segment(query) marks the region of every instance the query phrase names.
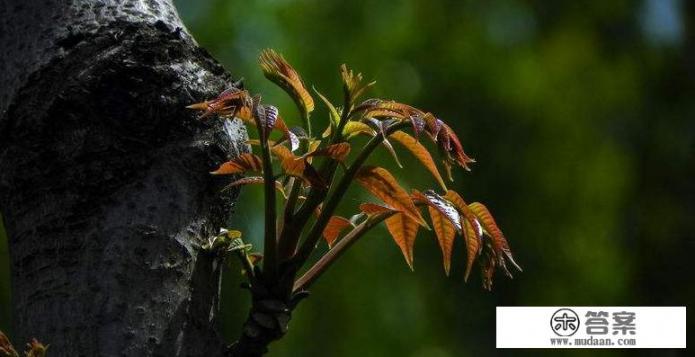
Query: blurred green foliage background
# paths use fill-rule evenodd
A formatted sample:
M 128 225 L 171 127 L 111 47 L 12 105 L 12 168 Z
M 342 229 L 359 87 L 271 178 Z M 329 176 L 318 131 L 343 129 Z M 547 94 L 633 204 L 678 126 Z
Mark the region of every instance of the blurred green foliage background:
M 399 100 L 436 113 L 458 132 L 468 154 L 478 159 L 471 172 L 457 172 L 452 186 L 468 200 L 485 202 L 495 215 L 524 271 L 510 281 L 498 274 L 492 293 L 482 290 L 477 272 L 467 284 L 463 282 L 465 254 L 461 240 L 457 242 L 451 278 L 444 277 L 439 249 L 431 233 L 421 231 L 415 249 L 415 272 L 410 271 L 384 229 L 379 229 L 361 241 L 315 285 L 310 298 L 298 307 L 286 338 L 271 346 L 271 356 L 398 356 L 431 357 L 492 355 L 502 352 L 495 349 L 495 305 L 687 305 L 695 300 L 691 255 L 695 248 L 695 119 L 695 3 L 675 0 L 613 1 L 527 1 L 365 0 L 343 1 L 311 0 L 178 0 L 179 13 L 199 43 L 266 102 L 278 104 L 287 119 L 296 120 L 296 111 L 286 95 L 263 78 L 256 62 L 261 49 L 271 47 L 283 53 L 309 83 L 337 102 L 340 97 L 339 64 L 346 63 L 378 83 L 371 95 Z M 236 271 L 225 274 L 222 328 L 230 340 L 236 337 L 246 313 L 248 295 L 237 288 L 241 280 Z M 262 232 L 261 188 L 244 189 L 230 225 L 260 244 Z M 433 180 L 406 152 L 401 155 L 406 167 L 399 170 L 383 152 L 374 161 L 393 170 L 407 188 L 435 187 Z M 7 263 L 0 266 L 0 328 L 7 328 Z M 357 188 L 346 195 L 347 215 L 366 196 Z M 313 117 L 314 127 L 323 127 L 325 110 L 317 101 L 318 110 Z M 602 351 L 607 355 L 628 354 L 620 351 Z M 7 251 L 0 235 L 0 255 Z M 662 356 L 665 352 L 639 351 Z

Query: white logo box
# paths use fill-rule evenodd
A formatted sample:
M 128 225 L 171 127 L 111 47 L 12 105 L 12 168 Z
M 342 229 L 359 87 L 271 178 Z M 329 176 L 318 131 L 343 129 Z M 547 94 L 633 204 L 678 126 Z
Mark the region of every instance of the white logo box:
M 496 310 L 496 348 L 686 348 L 686 306 L 558 306 L 524 307 L 499 306 Z M 561 309 L 569 309 L 579 317 L 579 326 L 571 326 L 577 331 L 563 330 L 556 322 L 554 326 L 560 329 L 556 332 L 551 324 L 551 317 Z M 597 335 L 595 331 L 607 330 L 596 327 L 596 318 L 586 325 L 587 319 L 597 316 L 598 311 L 608 321 L 607 333 Z M 626 327 L 625 316 L 631 316 L 630 326 Z M 571 313 L 567 315 L 562 311 L 563 316 L 576 316 Z M 588 332 L 586 327 L 592 327 Z

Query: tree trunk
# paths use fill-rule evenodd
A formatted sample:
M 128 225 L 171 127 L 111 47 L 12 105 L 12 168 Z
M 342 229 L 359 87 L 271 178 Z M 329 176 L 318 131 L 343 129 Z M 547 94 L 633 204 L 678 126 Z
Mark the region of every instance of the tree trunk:
M 216 165 L 246 150 L 244 128 L 236 122 L 198 121 L 184 106 L 216 95 L 232 81 L 222 68 L 188 35 L 169 0 L 52 0 L 42 1 L 4 0 L 0 6 L 0 175 L 0 209 L 5 218 L 11 256 L 13 333 L 15 341 L 26 341 L 34 336 L 50 345 L 50 356 L 218 356 L 226 349 L 215 330 L 220 278 L 220 261 L 198 249 L 205 239 L 215 234 L 228 218 L 236 192 L 220 194 L 223 183 L 207 173 Z

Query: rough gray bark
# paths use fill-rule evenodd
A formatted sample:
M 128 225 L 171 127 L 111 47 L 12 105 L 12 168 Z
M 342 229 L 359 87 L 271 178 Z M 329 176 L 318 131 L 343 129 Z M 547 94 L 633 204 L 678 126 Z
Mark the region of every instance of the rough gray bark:
M 226 348 L 214 329 L 220 277 L 218 260 L 200 251 L 201 242 L 223 226 L 231 210 L 234 192 L 222 197 L 219 189 L 223 183 L 206 172 L 245 149 L 243 128 L 236 123 L 200 122 L 183 106 L 214 96 L 232 81 L 222 68 L 188 36 L 169 0 L 58 0 L 42 1 L 4 0 L 0 5 L 0 208 L 5 218 L 11 254 L 13 331 L 15 341 L 25 341 L 34 336 L 50 344 L 50 356 L 216 356 Z

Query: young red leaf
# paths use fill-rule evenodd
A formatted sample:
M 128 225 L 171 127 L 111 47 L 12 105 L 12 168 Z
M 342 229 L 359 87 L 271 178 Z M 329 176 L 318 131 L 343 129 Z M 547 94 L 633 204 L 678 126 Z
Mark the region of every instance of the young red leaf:
M 234 181 L 225 187 L 224 190 L 226 190 L 236 186 L 244 185 L 249 184 L 260 184 L 264 183 L 264 178 L 260 176 L 251 176 L 247 177 L 244 177 L 235 181 Z
M 309 162 L 307 162 L 307 158 L 297 157 L 292 154 L 291 156 L 287 153 L 291 154 L 287 148 L 281 149 L 274 149 L 280 146 L 276 146 L 272 149 L 277 152 L 276 156 L 281 157 L 282 155 L 281 165 L 286 175 L 298 177 L 305 181 L 310 186 L 321 188 L 325 188 L 326 184 L 325 181 Z
M 378 107 L 381 102 L 382 104 L 383 100 L 381 99 L 375 98 L 371 98 L 365 100 L 357 105 L 353 108 L 353 114 L 358 114 L 374 108 Z
M 12 344 L 6 335 L 1 331 L 0 332 L 0 356 L 13 357 L 19 357 L 19 353 L 17 352 Z
M 394 212 L 394 210 L 388 207 L 383 206 L 378 204 L 370 203 L 364 203 L 359 206 L 360 210 L 369 216 L 377 215 L 380 214 L 385 213 Z
M 250 184 L 262 184 L 265 182 L 263 177 L 259 176 L 252 176 L 248 177 L 244 177 L 231 183 L 223 188 L 223 191 L 230 189 L 233 187 Z M 276 181 L 275 183 L 276 189 L 286 200 L 287 196 L 284 190 L 284 188 L 280 182 Z
M 269 105 L 264 105 L 260 104 L 260 97 L 254 98 L 253 115 L 257 127 L 259 132 L 261 141 L 267 141 L 270 131 L 275 127 L 279 113 L 277 108 L 273 106 Z
M 417 116 L 421 116 L 425 113 L 423 111 L 412 106 L 407 104 L 396 102 L 397 101 L 384 101 L 380 103 L 379 108 L 387 109 L 399 112 L 406 116 L 411 116 L 415 115 Z
M 385 169 L 378 167 L 368 166 L 361 169 L 356 176 L 357 182 L 374 195 L 390 206 L 422 225 L 428 227 L 421 215 L 419 211 L 415 206 L 407 192 L 401 187 L 393 176 Z
M 26 347 L 29 349 L 25 351 L 24 354 L 27 357 L 45 357 L 47 352 L 48 346 L 44 345 L 35 338 L 32 338 L 31 342 L 26 344 L 28 345 Z
M 299 157 L 293 154 L 290 150 L 290 149 L 283 145 L 273 145 L 271 148 L 271 153 L 275 156 L 282 162 L 285 160 L 290 159 L 298 159 Z
M 410 118 L 410 122 L 411 124 L 416 138 L 419 138 L 420 133 L 424 130 L 425 125 L 425 121 L 423 120 L 422 116 L 418 115 L 411 115 Z
M 466 243 L 467 259 L 466 270 L 464 280 L 467 281 L 474 262 L 481 250 L 482 229 L 475 215 L 459 194 L 454 191 L 450 190 L 443 196 L 449 201 L 452 202 L 457 209 L 463 214 L 462 220 L 464 237 Z
M 395 140 L 408 149 L 428 170 L 435 178 L 441 187 L 446 191 L 447 189 L 443 179 L 439 172 L 433 159 L 429 152 L 417 139 L 402 131 L 396 131 L 388 137 Z
M 281 165 L 285 173 L 286 174 L 292 176 L 303 178 L 304 172 L 306 167 L 306 163 L 303 158 L 290 157 L 286 157 L 281 160 Z
M 354 102 L 364 91 L 376 83 L 375 82 L 361 83 L 363 78 L 361 73 L 354 74 L 352 70 L 349 70 L 344 63 L 340 68 L 341 75 L 343 80 L 344 87 L 344 91 L 346 95 L 350 100 L 350 102 Z
M 264 120 L 265 126 L 268 131 L 272 130 L 276 126 L 278 118 L 279 118 L 279 111 L 276 106 L 269 105 L 265 105 L 263 106 L 262 106 L 264 110 Z
M 460 233 L 462 229 L 461 222 L 461 217 L 457 210 L 452 203 L 437 194 L 433 190 L 428 190 L 423 193 L 413 189 L 413 199 L 417 202 L 427 204 L 430 215 L 439 244 L 442 251 L 444 267 L 447 277 L 450 270 L 450 265 L 453 248 L 453 244 L 456 232 Z
M 240 118 L 243 122 L 255 125 L 256 124 L 253 118 L 252 108 L 253 104 L 251 98 L 246 103 L 240 106 L 235 109 L 234 117 Z
M 282 117 L 278 116 L 275 122 L 274 129 L 280 130 L 283 134 L 283 139 L 288 141 L 290 145 L 290 150 L 293 151 L 297 150 L 299 147 L 300 141 L 296 134 L 291 131 L 282 118 Z
M 480 253 L 481 249 L 481 241 L 480 237 L 482 234 L 479 223 L 476 220 L 475 225 L 468 220 L 463 218 L 464 232 L 464 237 L 466 244 L 467 256 L 467 260 L 466 269 L 464 277 L 464 281 L 467 281 L 474 262 L 477 257 Z M 476 225 L 478 228 L 477 230 Z
M 451 263 L 451 259 L 455 234 L 454 225 L 437 209 L 431 206 L 428 206 L 428 210 L 430 215 L 433 227 L 442 252 L 444 269 L 447 276 L 449 275 Z
M 330 145 L 312 152 L 306 155 L 307 157 L 318 156 L 327 156 L 337 161 L 341 162 L 345 160 L 349 154 L 351 149 L 350 144 L 346 142 Z
M 456 232 L 461 233 L 462 229 L 460 214 L 454 204 L 432 190 L 426 190 L 423 194 L 417 190 L 412 190 L 412 198 L 417 203 L 423 203 L 437 210 L 442 215 L 453 225 Z
M 449 126 L 437 119 L 441 124 L 440 130 L 438 132 L 437 137 L 440 147 L 445 153 L 447 161 L 452 161 L 469 171 L 468 163 L 473 163 L 475 160 L 467 156 L 463 150 L 462 146 L 457 136 Z
M 425 115 L 421 117 L 422 121 L 425 123 L 425 131 L 431 139 L 435 142 L 437 142 L 438 138 L 443 122 L 439 119 L 437 119 L 434 115 L 430 113 L 426 113 Z
M 193 104 L 186 107 L 190 109 L 205 111 L 198 119 L 202 119 L 212 115 L 229 116 L 239 116 L 239 112 L 244 108 L 244 114 L 250 114 L 251 98 L 247 91 L 235 88 L 231 88 L 222 92 L 215 99 Z M 240 115 L 246 117 L 241 119 L 250 120 L 250 116 Z
M 394 240 L 401 250 L 407 263 L 412 271 L 413 268 L 413 247 L 419 226 L 418 222 L 413 220 L 408 216 L 402 213 L 398 213 L 386 219 L 385 222 L 387 228 Z
M 507 275 L 511 277 L 511 274 L 506 266 L 505 258 L 517 269 L 522 272 L 522 270 L 514 260 L 510 248 L 506 239 L 501 231 L 498 227 L 494 219 L 487 208 L 482 204 L 478 202 L 474 202 L 469 205 L 470 208 L 474 213 L 482 225 L 486 234 L 490 236 L 492 247 L 497 258 L 498 263 Z
M 343 136 L 349 139 L 359 134 L 365 134 L 369 136 L 375 136 L 377 132 L 365 123 L 356 121 L 349 121 L 345 126 L 343 130 Z
M 210 173 L 216 175 L 236 174 L 245 172 L 250 171 L 262 172 L 262 163 L 261 159 L 257 156 L 249 153 L 244 153 L 232 160 L 224 163 L 216 170 Z
M 398 111 L 393 110 L 380 107 L 376 107 L 366 111 L 362 115 L 363 118 L 368 118 L 391 119 L 395 119 L 402 120 L 406 118 L 406 115 Z
M 370 99 L 363 102 L 354 109 L 355 114 L 360 114 L 362 118 L 390 118 L 400 120 L 404 120 L 414 116 L 417 117 L 424 115 L 423 112 L 409 105 L 392 101 L 387 101 L 379 99 Z
M 350 220 L 340 216 L 331 216 L 323 232 L 323 236 L 326 241 L 331 248 L 333 244 L 340 235 L 341 232 L 346 228 L 352 226 Z
M 270 80 L 275 83 L 287 92 L 295 102 L 302 113 L 307 114 L 313 111 L 314 107 L 313 99 L 307 90 L 302 80 L 299 75 L 295 70 L 282 56 L 270 49 L 266 49 L 261 54 L 259 61 L 265 76 Z
M 295 155 L 286 147 L 282 145 L 276 145 L 271 148 L 271 152 L 278 158 L 285 174 L 301 178 L 312 186 L 325 186 L 325 184 L 317 172 L 311 165 L 306 157 L 299 157 Z

